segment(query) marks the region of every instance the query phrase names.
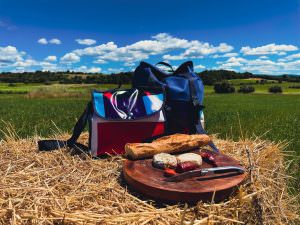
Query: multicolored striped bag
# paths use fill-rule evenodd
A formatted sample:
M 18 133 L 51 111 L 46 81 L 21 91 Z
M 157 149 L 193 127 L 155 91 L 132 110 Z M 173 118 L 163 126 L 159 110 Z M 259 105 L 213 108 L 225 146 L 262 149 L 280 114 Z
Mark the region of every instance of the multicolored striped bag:
M 68 141 L 54 140 L 43 140 L 38 142 L 39 150 L 45 151 L 49 151 L 64 147 L 81 147 L 83 146 L 75 142 L 84 129 L 88 121 L 89 125 L 89 146 L 92 156 L 98 156 L 106 154 L 120 154 L 124 153 L 124 147 L 126 143 L 133 142 L 141 142 L 161 135 L 165 133 L 165 115 L 163 111 L 164 105 L 164 93 L 162 89 L 152 88 L 147 90 L 141 89 L 114 90 L 104 91 L 92 91 L 92 101 L 87 106 L 84 112 L 75 125 L 72 137 Z
M 112 154 L 119 154 L 123 153 L 125 144 L 129 142 L 142 142 L 149 138 L 163 134 L 165 130 L 165 117 L 163 111 L 164 96 L 162 92 L 133 89 L 108 92 L 101 92 L 95 91 L 92 93 L 93 113 L 91 119 L 91 153 L 95 156 L 107 153 Z

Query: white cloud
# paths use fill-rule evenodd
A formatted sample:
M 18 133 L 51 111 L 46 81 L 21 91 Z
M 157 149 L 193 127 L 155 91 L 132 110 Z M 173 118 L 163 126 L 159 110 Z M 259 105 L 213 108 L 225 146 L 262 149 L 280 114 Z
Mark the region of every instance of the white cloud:
M 247 61 L 247 59 L 240 57 L 232 57 L 228 59 L 224 62 L 217 61 L 219 62 L 216 63 L 220 65 L 219 68 L 222 69 L 234 69 L 231 67 L 239 67 L 243 65 L 243 63 L 246 63 Z
M 182 60 L 186 58 L 183 54 L 177 55 L 171 55 L 167 54 L 163 56 L 163 59 L 166 60 Z M 204 56 L 200 56 L 197 58 L 204 58 Z
M 276 63 L 270 60 L 266 60 L 257 59 L 253 60 L 249 60 L 247 61 L 247 65 L 252 66 L 263 66 L 276 65 Z
M 83 48 L 85 49 L 77 49 L 73 51 L 76 54 L 80 56 L 85 56 L 83 55 L 90 56 L 97 56 L 105 54 L 105 53 L 113 51 L 117 49 L 118 48 L 117 45 L 114 44 L 114 42 L 107 42 L 109 43 L 98 45 L 98 46 Z
M 27 59 L 25 60 L 17 61 L 11 65 L 14 67 L 21 67 L 25 68 L 26 67 L 30 67 L 35 66 L 40 64 L 36 61 L 32 59 Z
M 88 68 L 86 67 L 88 66 L 81 66 L 79 67 L 74 69 L 71 71 L 78 72 L 86 72 Z
M 206 68 L 205 67 L 205 66 L 200 64 L 193 67 L 197 70 Z
M 102 70 L 95 64 L 103 64 L 113 62 L 119 62 L 125 68 L 107 68 L 104 73 L 116 73 L 133 69 L 137 62 L 143 60 L 156 56 L 156 58 L 161 58 L 166 61 L 170 60 L 183 60 L 205 58 L 213 62 L 217 59 L 215 66 L 213 65 L 209 68 L 215 68 L 242 71 L 248 71 L 256 73 L 283 74 L 281 73 L 300 73 L 300 55 L 299 51 L 294 54 L 284 55 L 298 49 L 298 47 L 293 45 L 282 45 L 270 44 L 253 48 L 248 46 L 240 48 L 240 53 L 233 52 L 234 47 L 226 43 L 214 44 L 197 40 L 189 40 L 172 36 L 166 33 L 160 33 L 148 39 L 142 40 L 123 46 L 119 46 L 113 42 L 109 42 L 92 46 L 85 46 L 66 53 L 59 59 L 54 55 L 50 55 L 41 61 L 34 59 L 29 55 L 13 46 L 0 47 L 0 71 L 18 71 L 45 70 L 57 70 L 74 69 L 74 63 L 79 63 L 82 57 L 87 57 L 87 61 L 96 67 L 81 66 L 76 69 L 86 72 L 99 72 Z M 40 38 L 37 43 L 44 44 L 61 44 L 60 40 L 56 38 L 48 40 L 45 38 Z M 84 45 L 95 44 L 92 39 L 76 39 L 77 42 Z M 201 70 L 205 68 L 206 64 L 201 65 L 196 64 L 195 69 Z M 270 54 L 282 55 L 282 57 L 268 58 Z M 257 55 L 257 57 L 246 57 L 249 55 Z M 238 56 L 243 54 L 243 57 Z
M 288 53 L 284 52 L 279 52 L 278 55 L 283 56 L 281 55 L 286 55 Z
M 285 59 L 290 60 L 297 59 L 295 58 L 300 58 L 300 53 L 295 53 L 297 54 L 293 54 L 285 57 Z
M 0 47 L 0 71 L 25 72 L 23 71 L 34 71 L 38 69 L 41 70 L 52 70 L 50 71 L 58 70 L 57 65 L 51 63 L 47 61 L 38 61 L 34 59 L 33 59 L 24 52 L 22 51 L 18 51 L 16 47 L 12 46 L 9 46 L 5 47 Z
M 229 52 L 233 50 L 233 47 L 225 43 L 222 43 L 217 46 L 214 46 L 206 42 L 204 43 L 197 41 L 190 41 L 188 46 L 186 50 L 182 53 L 178 55 L 170 55 L 168 54 L 163 56 L 163 59 L 168 60 L 176 60 L 189 59 L 187 58 L 193 59 L 198 58 L 202 58 L 207 55 L 218 53 L 222 53 Z
M 280 62 L 284 62 L 288 61 L 288 60 L 284 58 L 281 58 L 276 61 Z
M 17 50 L 17 48 L 13 46 L 8 46 L 4 47 L 0 47 L 0 66 L 8 66 L 12 63 L 19 61 L 22 61 L 24 56 L 26 53 L 22 51 L 21 52 Z
M 100 73 L 101 72 L 101 68 L 97 67 L 93 67 L 89 69 L 86 71 L 89 73 Z
M 238 53 L 227 53 L 223 55 L 221 56 L 223 57 L 235 57 L 239 55 Z
M 240 54 L 236 53 L 232 52 L 233 53 L 226 53 L 222 55 L 216 54 L 211 57 L 213 58 L 220 58 L 231 57 L 235 57 L 239 55 Z
M 100 58 L 95 58 L 97 59 L 93 61 L 93 63 L 98 64 L 104 64 L 108 62 Z
M 102 69 L 98 67 L 92 67 L 90 68 L 86 66 L 81 66 L 72 70 L 73 71 L 77 72 L 92 73 L 100 73 Z
M 46 38 L 40 38 L 37 42 L 40 44 L 44 45 L 48 44 L 48 42 Z
M 280 60 L 274 61 L 267 59 L 262 59 L 260 58 L 252 60 L 243 58 L 234 58 L 234 57 L 229 59 L 224 62 L 218 62 L 216 63 L 220 65 L 215 69 L 225 69 L 239 71 L 246 71 L 255 73 L 266 74 L 275 74 L 291 73 L 295 73 L 295 71 L 300 71 L 300 60 L 295 61 L 291 61 L 289 62 Z
M 129 62 L 125 62 L 123 65 L 127 67 L 132 67 L 136 64 L 135 63 Z
M 54 44 L 58 45 L 62 43 L 61 42 L 59 39 L 55 38 L 54 38 L 50 40 L 49 41 L 50 44 Z
M 66 54 L 60 59 L 62 63 L 70 64 L 79 62 L 80 61 L 80 57 L 74 53 L 68 53 Z
M 247 62 L 247 59 L 240 57 L 232 57 L 228 59 L 227 62 L 233 63 L 238 62 Z
M 270 44 L 254 48 L 248 46 L 240 48 L 242 49 L 239 51 L 245 55 L 259 55 L 276 54 L 278 55 L 285 54 L 285 52 L 294 51 L 298 50 L 298 47 L 293 45 L 286 45 L 284 44 L 280 45 L 276 45 L 275 43 L 271 43 L 273 44 Z
M 76 39 L 76 41 L 78 44 L 85 45 L 91 45 L 96 44 L 96 40 L 90 39 Z
M 125 68 L 109 68 L 106 70 L 110 73 L 119 73 L 125 70 L 123 69 Z
M 233 67 L 238 67 L 243 65 L 239 62 L 237 61 L 235 62 L 227 62 L 220 65 L 220 68 L 225 69 L 231 69 Z
M 202 58 L 206 55 L 221 52 L 219 53 L 223 53 L 231 51 L 233 47 L 224 43 L 219 44 L 218 46 L 214 46 L 206 42 L 201 42 L 197 40 L 193 40 L 191 41 L 174 37 L 166 33 L 161 33 L 154 36 L 149 40 L 142 40 L 122 47 L 118 47 L 114 42 L 110 42 L 96 46 L 79 49 L 74 50 L 73 52 L 80 56 L 84 55 L 93 56 L 97 56 L 95 63 L 104 63 L 110 61 L 121 61 L 131 63 L 142 60 L 148 59 L 151 55 L 155 55 L 164 54 L 170 51 L 177 50 L 181 50 L 185 51 L 177 55 L 172 56 L 168 54 L 162 57 L 166 60 L 174 60 L 190 58 Z
M 58 67 L 57 64 L 49 62 L 40 62 L 39 65 L 42 69 L 42 71 L 58 71 L 62 69 Z
M 268 59 L 270 57 L 266 56 L 260 56 L 259 59 Z
M 56 61 L 57 61 L 57 57 L 53 55 L 51 55 L 47 57 L 46 56 L 45 61 L 53 61 L 51 62 Z
M 37 42 L 40 44 L 44 45 L 51 44 L 56 44 L 57 45 L 61 44 L 61 41 L 59 39 L 55 38 L 52 39 L 48 41 L 46 38 L 40 38 Z

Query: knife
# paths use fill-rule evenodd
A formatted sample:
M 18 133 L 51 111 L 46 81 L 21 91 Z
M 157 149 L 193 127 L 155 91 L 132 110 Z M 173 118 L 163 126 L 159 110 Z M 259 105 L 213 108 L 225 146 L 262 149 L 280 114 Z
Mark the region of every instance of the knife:
M 165 180 L 165 181 L 170 182 L 177 182 L 190 178 L 200 176 L 204 176 L 209 173 L 213 173 L 218 174 L 230 172 L 236 172 L 237 174 L 241 174 L 245 172 L 243 168 L 235 166 L 226 166 L 222 167 L 217 167 L 200 169 L 189 171 L 176 175 L 173 176 L 166 179 Z

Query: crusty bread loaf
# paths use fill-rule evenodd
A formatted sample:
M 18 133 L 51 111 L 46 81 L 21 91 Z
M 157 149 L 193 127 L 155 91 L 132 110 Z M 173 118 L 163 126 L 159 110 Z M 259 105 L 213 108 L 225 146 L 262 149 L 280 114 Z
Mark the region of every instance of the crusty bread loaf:
M 161 153 L 175 153 L 182 152 L 206 145 L 209 143 L 210 139 L 209 135 L 201 134 L 190 135 L 184 134 L 175 134 L 173 135 L 167 136 L 160 138 L 156 140 L 151 143 L 126 143 L 125 148 L 126 156 L 133 159 L 138 159 L 143 158 L 152 157 L 156 154 Z

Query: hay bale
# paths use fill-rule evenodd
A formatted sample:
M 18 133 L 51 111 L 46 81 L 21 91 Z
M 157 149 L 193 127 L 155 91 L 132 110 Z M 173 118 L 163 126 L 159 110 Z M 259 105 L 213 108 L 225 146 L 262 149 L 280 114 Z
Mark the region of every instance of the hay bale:
M 68 150 L 64 149 L 52 152 L 37 152 L 37 137 L 29 139 L 18 139 L 12 135 L 0 142 L 0 223 L 5 224 L 103 224 L 251 224 L 299 224 L 299 202 L 297 197 L 289 195 L 288 183 L 291 178 L 286 173 L 286 166 L 290 162 L 283 160 L 284 155 L 281 150 L 282 145 L 260 140 L 246 140 L 237 142 L 217 140 L 217 144 L 223 152 L 239 160 L 249 171 L 249 179 L 240 189 L 237 195 L 233 197 L 228 201 L 216 204 L 199 203 L 195 206 L 171 205 L 159 205 L 151 200 L 138 198 L 136 194 L 127 190 L 120 177 L 123 159 L 119 156 L 98 160 L 94 160 L 84 154 L 72 156 Z M 81 139 L 82 144 L 87 142 L 87 133 Z M 65 134 L 54 138 L 66 138 Z

